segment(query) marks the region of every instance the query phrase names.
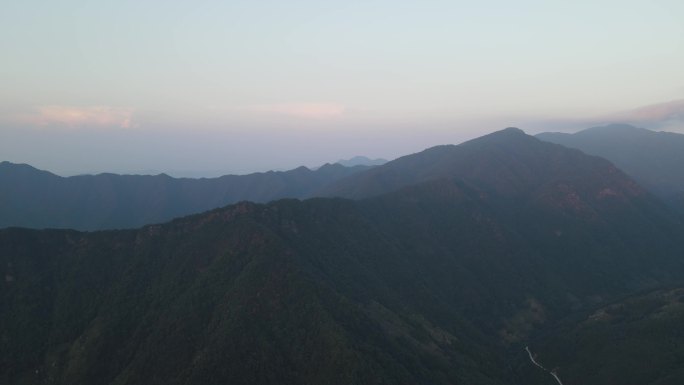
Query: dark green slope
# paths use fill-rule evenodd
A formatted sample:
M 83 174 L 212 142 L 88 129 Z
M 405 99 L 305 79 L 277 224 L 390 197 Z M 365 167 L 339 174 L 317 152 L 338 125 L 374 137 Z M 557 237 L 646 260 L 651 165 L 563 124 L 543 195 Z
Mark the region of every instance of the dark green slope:
M 577 148 L 588 154 L 604 157 L 615 164 L 645 187 L 675 206 L 684 209 L 684 171 L 684 135 L 670 132 L 658 132 L 623 124 L 613 124 L 606 126 L 590 128 L 573 134 L 555 133 L 544 133 L 536 135 L 539 139 L 573 148 Z
M 613 384 L 636 385 L 673 385 L 684 383 L 684 333 L 681 327 L 684 322 L 684 288 L 669 288 L 636 295 L 582 313 L 562 322 L 532 344 L 539 359 L 546 367 L 555 368 L 566 385 L 592 385 Z M 539 372 L 523 361 L 519 370 L 522 378 L 537 377 Z
M 105 174 L 77 176 L 65 178 L 28 166 L 1 162 L 0 167 L 0 227 L 18 226 L 33 228 L 70 228 L 84 230 L 131 228 L 166 221 L 176 217 L 197 213 L 243 200 L 262 202 L 284 198 L 307 198 L 315 191 L 336 180 L 368 168 L 364 166 L 348 167 L 328 164 L 316 170 L 310 170 L 304 167 L 284 172 L 270 172 L 197 179 L 173 178 L 166 175 L 144 176 Z
M 406 256 L 348 201 L 283 201 L 267 206 L 244 204 L 143 230 L 86 234 L 58 231 L 4 230 L 0 238 L 2 261 L 7 279 L 2 290 L 2 351 L 11 353 L 3 356 L 4 383 L 32 383 L 47 382 L 76 384 L 145 383 L 242 383 L 246 384 L 351 383 L 501 383 L 502 370 L 494 355 L 484 349 L 483 338 L 457 315 L 446 324 L 451 332 L 432 324 L 425 316 L 411 308 L 415 301 L 395 292 L 400 279 L 417 278 L 404 262 L 388 272 L 376 266 Z
M 467 149 L 471 162 L 494 174 L 435 175 L 433 179 L 360 201 L 338 199 L 286 200 L 263 204 L 243 203 L 137 230 L 88 233 L 10 229 L 0 231 L 0 272 L 6 276 L 0 290 L 0 321 L 1 381 L 11 384 L 48 383 L 67 384 L 194 384 L 217 383 L 254 384 L 491 384 L 544 383 L 547 378 L 532 378 L 519 368 L 525 345 L 538 340 L 559 321 L 640 290 L 683 281 L 682 245 L 676 235 L 681 234 L 682 224 L 665 207 L 604 160 L 534 139 L 517 131 L 506 130 L 475 141 L 478 151 Z

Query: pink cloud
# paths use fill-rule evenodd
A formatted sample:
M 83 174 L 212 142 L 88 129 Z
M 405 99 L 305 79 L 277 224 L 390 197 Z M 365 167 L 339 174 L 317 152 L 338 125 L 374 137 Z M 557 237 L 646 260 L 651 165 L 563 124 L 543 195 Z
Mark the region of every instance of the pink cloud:
M 346 109 L 344 105 L 333 103 L 284 103 L 280 104 L 251 105 L 241 109 L 250 112 L 276 114 L 289 116 L 298 118 L 311 119 L 326 119 L 335 118 L 341 116 L 345 113 Z
M 66 126 L 71 128 L 84 127 L 110 127 L 131 128 L 136 125 L 132 122 L 133 114 L 133 109 L 129 108 L 124 108 L 104 106 L 84 107 L 62 106 L 53 106 L 40 107 L 29 113 L 23 114 L 17 117 L 18 121 L 24 123 L 37 126 Z

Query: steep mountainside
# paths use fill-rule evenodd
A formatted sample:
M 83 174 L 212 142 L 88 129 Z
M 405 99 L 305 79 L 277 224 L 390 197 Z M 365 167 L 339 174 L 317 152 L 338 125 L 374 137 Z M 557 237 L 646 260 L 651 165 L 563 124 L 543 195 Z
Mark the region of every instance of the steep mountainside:
M 405 161 L 407 175 L 432 175 L 417 183 L 395 183 L 398 189 L 357 201 L 341 199 L 282 200 L 267 204 L 243 203 L 141 229 L 89 233 L 61 230 L 0 230 L 0 272 L 5 278 L 0 290 L 0 382 L 14 384 L 194 384 L 217 383 L 246 384 L 544 384 L 516 365 L 526 358 L 524 346 L 537 341 L 571 315 L 586 312 L 638 291 L 684 282 L 680 221 L 667 208 L 605 160 L 534 139 L 518 131 L 504 130 L 461 146 L 447 147 L 449 156 L 437 157 L 437 164 Z M 449 157 L 482 166 L 478 175 Z M 401 171 L 390 162 L 390 170 Z
M 406 186 L 442 178 L 454 177 L 471 183 L 475 186 L 508 198 L 521 197 L 530 197 L 535 194 L 544 194 L 544 188 L 563 188 L 559 184 L 568 184 L 564 187 L 582 188 L 586 184 L 606 180 L 607 184 L 615 183 L 629 197 L 644 193 L 639 186 L 605 160 L 588 156 L 576 150 L 572 150 L 538 140 L 515 128 L 507 129 L 457 145 L 436 146 L 419 153 L 405 156 L 381 166 L 340 180 L 325 188 L 321 194 L 358 199 L 377 195 L 396 190 Z M 603 194 L 612 194 L 607 189 Z
M 539 139 L 579 149 L 588 154 L 604 157 L 612 162 L 644 186 L 669 202 L 684 208 L 684 171 L 684 135 L 670 132 L 656 132 L 649 130 L 621 124 L 615 124 L 606 126 L 590 128 L 573 134 L 557 133 L 544 133 L 537 135 Z
M 681 329 L 684 319 L 684 288 L 669 288 L 631 296 L 625 299 L 581 313 L 561 322 L 543 337 L 531 344 L 539 361 L 548 368 L 556 368 L 565 385 L 599 385 L 608 384 L 641 385 L 645 384 L 674 385 L 684 383 L 684 333 Z M 522 378 L 537 378 L 539 370 L 522 361 L 519 368 Z
M 338 179 L 366 169 L 366 166 L 348 167 L 327 164 L 314 171 L 301 167 L 290 171 L 258 173 L 241 176 L 234 175 L 205 179 L 173 178 L 166 175 L 144 176 L 106 174 L 77 176 L 65 178 L 24 165 L 1 162 L 0 167 L 0 227 L 17 226 L 33 228 L 70 228 L 82 230 L 89 230 L 139 227 L 146 224 L 163 222 L 181 216 L 200 212 L 244 200 L 263 202 L 287 197 L 296 198 L 310 197 L 313 192 Z

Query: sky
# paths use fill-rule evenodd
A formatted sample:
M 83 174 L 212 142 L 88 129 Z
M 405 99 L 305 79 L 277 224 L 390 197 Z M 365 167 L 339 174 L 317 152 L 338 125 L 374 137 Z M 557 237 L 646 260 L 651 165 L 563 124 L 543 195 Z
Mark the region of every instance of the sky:
M 513 125 L 533 134 L 544 131 L 575 131 L 603 123 L 626 122 L 648 128 L 684 132 L 684 2 L 680 0 L 604 1 L 502 0 L 480 1 L 325 0 L 141 1 L 13 0 L 0 2 L 0 160 L 25 163 L 63 175 L 105 172 L 130 173 L 166 173 L 179 176 L 206 176 L 292 168 L 302 165 L 313 167 L 358 155 L 390 159 L 439 144 L 456 143 Z

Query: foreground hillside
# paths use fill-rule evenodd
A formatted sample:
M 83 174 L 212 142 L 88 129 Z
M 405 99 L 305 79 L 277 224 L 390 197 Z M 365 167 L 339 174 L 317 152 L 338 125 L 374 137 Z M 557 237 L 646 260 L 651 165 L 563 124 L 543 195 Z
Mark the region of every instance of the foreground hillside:
M 563 379 L 564 384 L 598 385 L 607 384 L 638 385 L 648 384 L 675 385 L 684 383 L 684 334 L 681 329 L 684 319 L 684 287 L 663 289 L 636 295 L 574 316 L 562 322 L 545 336 L 532 343 L 535 353 L 544 365 L 550 368 L 558 368 L 557 372 Z M 532 378 L 539 376 L 539 370 L 523 362 L 519 371 Z
M 246 175 L 229 175 L 216 178 L 193 179 L 187 178 L 173 178 L 164 174 L 153 176 L 103 174 L 62 177 L 24 165 L 1 162 L 0 167 L 0 227 L 18 226 L 33 228 L 67 228 L 83 230 L 91 230 L 140 227 L 147 224 L 163 222 L 177 217 L 196 213 L 244 200 L 263 202 L 284 198 L 304 198 L 333 181 L 367 169 L 368 166 L 345 167 L 338 164 L 328 164 L 316 170 L 301 167 L 290 171 L 258 173 Z
M 335 188 L 365 199 L 318 198 L 305 201 L 283 200 L 267 204 L 241 203 L 163 224 L 128 230 L 86 233 L 64 230 L 0 230 L 0 271 L 5 277 L 0 293 L 0 382 L 11 384 L 207 384 L 490 384 L 545 383 L 549 379 L 526 371 L 524 347 L 534 342 L 534 347 L 574 315 L 589 312 L 637 292 L 683 282 L 682 224 L 666 207 L 605 160 L 533 138 L 511 128 L 458 146 L 440 147 L 394 161 L 369 171 L 374 176 L 353 176 Z

